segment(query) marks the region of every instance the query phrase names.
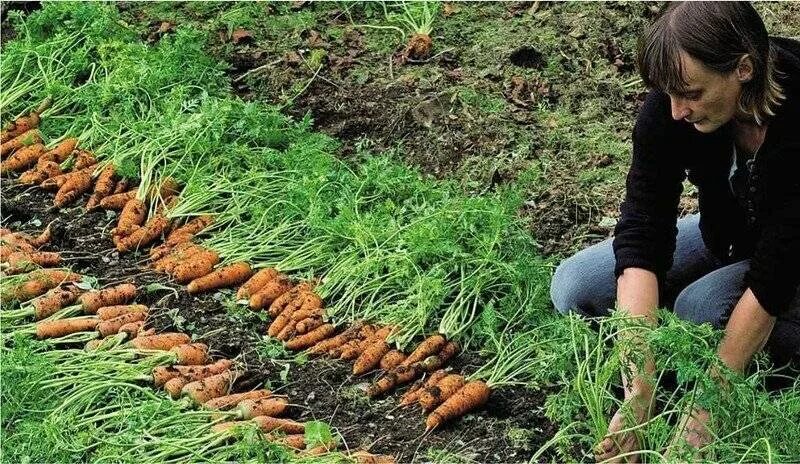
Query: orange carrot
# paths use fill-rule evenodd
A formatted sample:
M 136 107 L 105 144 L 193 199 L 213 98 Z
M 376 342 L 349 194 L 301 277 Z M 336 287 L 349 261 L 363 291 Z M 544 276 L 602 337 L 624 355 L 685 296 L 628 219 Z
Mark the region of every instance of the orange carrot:
M 273 268 L 262 268 L 246 281 L 238 290 L 236 296 L 237 299 L 249 299 L 251 295 L 255 293 L 266 285 L 270 281 L 274 279 L 278 276 L 277 270 Z
M 236 408 L 237 413 L 241 419 L 251 419 L 258 416 L 278 417 L 284 414 L 288 408 L 289 403 L 287 399 L 282 397 L 270 397 L 266 398 L 249 399 L 239 402 Z
M 137 290 L 135 285 L 128 283 L 124 283 L 115 286 L 102 289 L 103 290 L 89 292 L 82 295 L 79 300 L 85 313 L 92 314 L 97 312 L 99 308 L 106 306 L 119 305 L 126 303 L 134 298 Z
M 251 420 L 257 424 L 261 431 L 266 433 L 275 431 L 279 431 L 288 434 L 301 434 L 305 432 L 305 424 L 288 419 L 279 418 L 267 415 L 260 415 L 252 418 Z
M 188 366 L 184 365 L 162 366 L 155 367 L 152 372 L 153 380 L 156 387 L 163 385 L 168 381 L 176 377 L 181 377 L 190 381 L 197 381 L 226 372 L 232 366 L 232 362 L 227 359 L 222 359 L 212 364 L 204 365 L 192 365 Z
M 34 184 L 40 184 L 50 178 L 58 176 L 62 174 L 60 166 L 57 162 L 43 159 L 45 157 L 40 157 L 36 167 L 22 174 L 17 181 L 21 184 L 29 185 Z
M 322 340 L 331 336 L 335 331 L 333 324 L 325 324 L 305 334 L 287 341 L 284 345 L 287 349 L 294 350 L 301 350 L 312 346 Z
M 29 280 L 18 285 L 9 291 L 8 298 L 20 301 L 26 301 L 30 299 L 43 294 L 49 290 L 65 282 L 75 282 L 79 281 L 81 277 L 79 275 L 66 271 L 50 269 L 41 269 L 31 273 Z
M 278 315 L 268 328 L 267 335 L 271 337 L 277 337 L 288 326 L 291 321 L 291 316 L 290 311 L 286 310 Z M 294 323 L 292 323 L 290 328 L 294 328 Z
M 94 169 L 94 165 L 86 168 L 72 171 L 46 179 L 39 185 L 42 189 L 50 191 L 58 191 L 69 181 L 75 177 L 88 173 L 90 176 Z
M 73 166 L 73 170 L 79 170 L 90 167 L 96 165 L 97 161 L 93 154 L 87 151 L 79 150 L 77 155 Z
M 417 402 L 418 398 L 425 388 L 434 386 L 445 377 L 449 374 L 444 370 L 438 370 L 430 375 L 424 382 L 421 381 L 416 384 L 402 396 L 399 402 L 400 406 L 407 406 Z
M 430 356 L 418 363 L 418 367 L 423 371 L 430 372 L 442 368 L 446 363 L 450 359 L 456 355 L 460 349 L 458 344 L 453 341 L 449 341 L 438 354 Z
M 220 397 L 228 394 L 231 386 L 235 378 L 235 373 L 229 370 L 222 373 L 191 382 L 185 385 L 182 390 L 182 394 L 190 397 L 195 403 L 200 404 L 204 403 L 214 398 Z
M 101 200 L 112 193 L 115 185 L 115 170 L 113 164 L 109 163 L 101 170 L 95 183 L 93 192 L 86 206 L 87 210 L 92 210 L 99 206 Z
M 188 242 L 184 248 L 178 246 L 168 255 L 153 264 L 154 269 L 161 272 L 171 273 L 174 269 L 176 267 L 195 255 L 203 251 L 207 251 L 205 248 Z
M 124 314 L 108 320 L 105 320 L 98 324 L 97 329 L 101 336 L 104 337 L 118 333 L 121 327 L 125 324 L 133 322 L 144 321 L 147 316 L 146 312 L 137 311 Z
M 184 263 L 180 264 L 173 269 L 172 275 L 176 282 L 181 284 L 185 284 L 197 278 L 208 274 L 212 272 L 213 268 L 219 261 L 219 255 L 212 250 L 205 250 L 186 259 Z
M 401 365 L 392 371 L 386 374 L 373 384 L 368 387 L 367 392 L 368 396 L 373 397 L 386 393 L 401 385 L 412 381 L 419 375 L 420 371 L 413 366 Z
M 79 332 L 93 331 L 99 323 L 99 319 L 93 316 L 84 317 L 70 318 L 51 321 L 42 321 L 36 323 L 36 335 L 38 339 L 57 338 Z
M 140 320 L 144 320 L 150 310 L 147 306 L 139 304 L 131 304 L 129 305 L 117 305 L 101 307 L 94 313 L 103 321 L 110 321 L 118 318 L 121 316 L 133 314 L 138 314 L 137 318 L 133 319 L 127 322 L 132 322 Z
M 261 289 L 251 296 L 249 300 L 250 309 L 261 309 L 270 305 L 273 301 L 284 293 L 290 290 L 292 286 L 290 280 L 285 276 L 280 275 L 269 282 Z
M 33 246 L 38 248 L 49 242 L 52 236 L 50 225 L 48 225 L 38 236 L 28 241 Z
M 41 141 L 41 135 L 38 130 L 34 129 L 25 132 L 0 145 L 0 158 L 3 159 L 8 155 L 10 155 L 20 148 L 42 142 Z
M 0 164 L 0 171 L 4 174 L 10 172 L 17 172 L 25 170 L 35 165 L 40 156 L 44 153 L 44 147 L 40 142 L 32 145 L 20 148 Z
M 136 338 L 142 330 L 144 326 L 144 321 L 137 321 L 124 324 L 119 328 L 118 333 L 125 333 L 129 339 Z
M 185 385 L 189 383 L 189 381 L 181 377 L 178 377 L 171 379 L 164 384 L 164 388 L 172 399 L 177 399 L 181 396 L 182 390 Z
M 337 358 L 341 358 L 342 354 L 357 348 L 360 344 L 364 343 L 375 334 L 376 330 L 374 325 L 370 324 L 360 326 L 356 333 L 352 334 L 345 343 L 332 348 L 327 351 L 327 353 L 330 357 Z M 359 353 L 361 351 L 355 351 Z
M 40 120 L 40 116 L 36 112 L 32 112 L 27 116 L 21 116 L 11 123 L 4 127 L 0 136 L 0 143 L 5 143 L 18 136 L 32 129 L 38 127 Z
M 195 218 L 188 222 L 184 225 L 172 231 L 165 242 L 167 245 L 175 245 L 190 240 L 195 235 L 210 225 L 213 221 L 213 216 L 209 215 L 203 215 Z
M 262 389 L 239 393 L 231 394 L 212 399 L 204 403 L 203 404 L 203 408 L 211 410 L 226 410 L 232 408 L 241 402 L 247 400 L 253 400 L 270 397 L 272 394 L 271 390 Z
M 344 344 L 357 334 L 361 324 L 357 324 L 350 327 L 340 334 L 322 341 L 311 347 L 308 351 L 309 354 L 321 354 L 327 352 L 328 350 L 336 348 Z
M 233 286 L 238 284 L 248 279 L 252 273 L 250 265 L 245 262 L 239 262 L 217 269 L 205 276 L 193 280 L 188 284 L 187 289 L 190 294 L 194 294 L 206 291 Z
M 170 332 L 155 335 L 143 336 L 139 336 L 132 340 L 131 343 L 136 349 L 147 350 L 158 350 L 167 351 L 176 346 L 186 344 L 190 342 L 190 338 L 188 335 L 181 333 L 168 333 Z
M 269 440 L 293 449 L 301 450 L 306 447 L 305 438 L 305 434 L 292 434 L 270 439 Z
M 352 458 L 355 462 L 355 464 L 396 464 L 396 461 L 394 457 L 390 455 L 377 455 L 369 453 L 365 451 L 357 451 L 349 455 L 349 458 Z
M 48 158 L 60 163 L 65 161 L 77 146 L 78 140 L 75 138 L 66 138 L 60 142 L 57 146 L 47 152 L 46 154 Z M 80 169 L 80 167 L 73 167 L 73 169 Z
M 55 207 L 60 208 L 73 202 L 91 188 L 92 184 L 91 172 L 80 171 L 68 179 L 61 187 L 56 194 L 53 203 Z
M 446 340 L 444 336 L 440 334 L 436 334 L 429 337 L 421 343 L 418 346 L 408 357 L 403 363 L 403 365 L 411 365 L 437 353 L 444 347 Z
M 301 335 L 309 332 L 315 329 L 325 323 L 321 317 L 310 317 L 302 320 L 296 323 L 294 329 L 295 333 Z
M 49 291 L 44 295 L 36 299 L 32 304 L 34 308 L 34 316 L 36 320 L 41 320 L 51 316 L 66 306 L 75 302 L 80 293 L 79 288 L 72 286 L 58 287 Z
M 297 333 L 295 330 L 296 323 L 290 320 L 274 337 L 282 341 L 286 341 L 295 336 Z
M 375 369 L 380 363 L 383 356 L 389 352 L 390 348 L 384 339 L 380 339 L 367 346 L 355 361 L 353 369 L 353 375 L 360 375 Z
M 23 252 L 20 251 L 11 253 L 7 258 L 7 261 L 11 268 L 12 272 L 6 271 L 11 274 L 14 271 L 22 271 L 29 268 L 33 265 L 41 267 L 55 267 L 59 265 L 61 261 L 60 253 L 54 252 L 46 252 L 42 251 L 30 252 Z
M 153 217 L 142 227 L 133 231 L 130 235 L 120 238 L 116 248 L 121 252 L 129 251 L 141 247 L 148 245 L 162 236 L 169 224 L 168 220 L 162 215 L 158 214 Z
M 208 345 L 201 343 L 189 343 L 171 348 L 170 351 L 177 355 L 176 364 L 185 365 L 203 365 L 207 363 L 209 355 L 208 354 Z
M 131 186 L 131 179 L 124 177 L 119 179 L 117 183 L 115 184 L 114 189 L 111 193 L 112 195 L 115 194 L 125 193 L 129 191 L 129 187 Z M 131 190 L 135 195 L 136 189 Z M 124 206 L 124 202 L 121 207 Z
M 122 210 L 126 203 L 130 200 L 136 197 L 136 189 L 128 191 L 119 193 L 115 193 L 108 196 L 100 200 L 99 206 L 104 209 L 115 210 Z
M 147 212 L 143 201 L 137 198 L 133 198 L 128 201 L 123 208 L 119 216 L 117 227 L 112 231 L 113 235 L 125 236 L 129 235 L 135 230 L 139 228 L 145 221 Z
M 320 318 L 324 315 L 324 311 L 320 308 L 315 309 L 299 309 L 292 311 L 291 315 L 291 319 L 296 322 L 299 322 L 309 318 Z
M 430 411 L 452 396 L 458 390 L 466 384 L 464 376 L 457 374 L 449 374 L 434 385 L 424 388 L 419 396 L 418 401 L 421 407 L 426 411 Z
M 466 384 L 443 403 L 436 408 L 426 419 L 426 430 L 431 430 L 436 428 L 445 422 L 461 416 L 470 411 L 485 404 L 488 400 L 490 394 L 490 390 L 486 383 L 479 380 L 471 381 Z
M 384 341 L 391 331 L 391 328 L 387 326 L 381 328 L 373 334 L 359 340 L 358 342 L 347 348 L 342 350 L 340 355 L 340 359 L 345 360 L 353 360 L 359 357 L 369 346 L 378 341 Z M 377 364 L 381 358 L 379 356 L 375 363 Z
M 380 368 L 386 371 L 393 369 L 401 364 L 406 358 L 405 354 L 398 350 L 390 350 L 381 358 L 380 363 Z

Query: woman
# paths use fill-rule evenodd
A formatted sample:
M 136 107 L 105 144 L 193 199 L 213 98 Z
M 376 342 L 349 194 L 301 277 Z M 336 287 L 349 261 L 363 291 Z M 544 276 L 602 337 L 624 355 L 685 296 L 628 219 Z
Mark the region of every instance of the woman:
M 651 90 L 638 116 L 633 137 L 633 158 L 626 185 L 626 193 L 614 238 L 591 247 L 565 260 L 555 272 L 550 295 L 559 312 L 575 311 L 586 316 L 604 316 L 613 307 L 656 324 L 656 307 L 671 307 L 679 317 L 697 323 L 709 323 L 726 331 L 717 351 L 723 363 L 742 373 L 755 353 L 766 346 L 776 363 L 786 364 L 800 349 L 800 101 L 800 42 L 768 36 L 763 22 L 750 4 L 737 2 L 688 2 L 673 5 L 647 30 L 640 42 L 637 59 L 640 75 Z M 625 397 L 637 421 L 646 421 L 653 392 L 652 359 L 623 377 Z M 609 434 L 595 449 L 597 460 L 605 460 L 638 449 L 635 435 L 622 432 L 628 425 L 619 410 L 610 421 Z M 682 436 L 698 448 L 711 440 L 705 425 L 713 411 L 695 411 L 686 421 Z M 688 176 L 699 192 L 699 214 L 678 219 L 678 204 L 683 182 Z

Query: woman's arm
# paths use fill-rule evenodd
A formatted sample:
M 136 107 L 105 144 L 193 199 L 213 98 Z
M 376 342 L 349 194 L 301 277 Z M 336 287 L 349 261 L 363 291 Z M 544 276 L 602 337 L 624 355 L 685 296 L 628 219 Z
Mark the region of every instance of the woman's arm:
M 617 299 L 618 309 L 635 317 L 642 317 L 649 324 L 654 326 L 657 322 L 656 310 L 658 305 L 658 283 L 656 275 L 652 272 L 641 268 L 626 268 L 618 280 Z M 653 386 L 654 361 L 651 352 L 644 339 L 640 338 L 634 333 L 625 333 L 628 340 L 644 354 L 644 360 L 643 371 L 640 372 L 639 367 L 634 364 L 629 365 L 631 377 L 627 378 L 623 374 L 623 382 L 627 399 L 637 396 L 649 400 L 652 395 Z
M 748 365 L 754 354 L 763 348 L 772 330 L 776 318 L 767 313 L 755 297 L 752 291 L 748 289 L 739 300 L 726 327 L 724 336 L 718 348 L 718 353 L 724 364 L 734 371 L 742 373 Z

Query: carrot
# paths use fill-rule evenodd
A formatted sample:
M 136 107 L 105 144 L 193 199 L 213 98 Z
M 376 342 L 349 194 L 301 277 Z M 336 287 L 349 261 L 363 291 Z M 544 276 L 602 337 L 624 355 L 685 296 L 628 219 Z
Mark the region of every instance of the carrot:
M 177 399 L 181 396 L 183 387 L 190 382 L 188 380 L 181 377 L 177 377 L 172 379 L 171 379 L 164 384 L 164 388 L 172 399 Z
M 20 184 L 24 184 L 28 185 L 33 184 L 40 184 L 50 178 L 58 176 L 62 174 L 60 166 L 56 161 L 44 160 L 44 157 L 40 157 L 36 167 L 22 174 L 17 180 Z
M 99 323 L 99 319 L 93 316 L 83 316 L 85 317 L 70 318 L 51 321 L 43 321 L 36 323 L 36 335 L 38 339 L 57 338 L 79 332 L 93 331 Z
M 125 333 L 128 338 L 135 338 L 142 330 L 144 326 L 144 321 L 137 321 L 124 324 L 119 328 L 118 333 Z
M 6 158 L 6 156 L 13 153 L 20 148 L 38 143 L 41 143 L 41 135 L 38 130 L 34 129 L 25 132 L 0 145 L 0 158 Z
M 432 386 L 427 387 L 423 389 L 419 396 L 418 401 L 421 407 L 427 412 L 432 410 L 450 397 L 466 383 L 465 379 L 462 375 L 456 374 L 450 374 L 443 378 L 439 382 Z
M 257 423 L 261 431 L 266 433 L 275 431 L 279 431 L 288 434 L 301 434 L 305 432 L 305 424 L 288 419 L 279 418 L 267 415 L 260 416 L 257 416 L 251 419 L 253 421 Z
M 172 231 L 165 242 L 167 245 L 176 245 L 190 240 L 195 235 L 210 225 L 213 221 L 213 216 L 209 215 L 203 215 L 193 219 L 182 226 Z
M 190 338 L 188 335 L 181 333 L 167 333 L 145 336 L 139 336 L 132 340 L 131 343 L 136 349 L 147 350 L 159 350 L 166 351 L 176 346 L 186 344 L 190 342 Z
M 231 394 L 212 399 L 204 403 L 203 404 L 203 408 L 211 410 L 226 410 L 232 408 L 241 402 L 247 400 L 252 400 L 271 397 L 272 393 L 270 390 L 262 389 L 239 393 Z
M 87 151 L 79 150 L 77 155 L 73 166 L 73 170 L 79 170 L 90 167 L 96 165 L 97 161 L 93 154 Z
M 238 290 L 236 296 L 237 300 L 244 299 L 249 299 L 251 295 L 255 293 L 266 285 L 270 281 L 274 279 L 279 275 L 276 269 L 269 267 L 271 268 L 262 268 L 246 281 Z
M 472 410 L 485 404 L 488 400 L 490 394 L 490 390 L 486 383 L 480 380 L 471 381 L 466 384 L 449 398 L 436 408 L 426 419 L 426 430 L 431 430 L 436 428 L 446 421 L 459 417 Z
M 236 412 L 241 419 L 250 419 L 254 417 L 261 416 L 278 417 L 284 414 L 288 408 L 289 404 L 287 398 L 277 397 L 269 397 L 267 398 L 249 399 L 239 402 L 236 408 Z
M 358 345 L 364 343 L 375 334 L 375 326 L 371 324 L 366 325 L 364 325 L 343 344 L 328 350 L 328 356 L 335 358 L 341 358 L 344 353 L 350 351 L 357 350 Z M 352 352 L 351 354 L 344 356 L 347 357 L 352 356 Z
M 32 264 L 40 267 L 55 267 L 59 265 L 61 261 L 60 253 L 54 252 L 46 252 L 42 251 L 28 252 L 23 252 L 20 251 L 11 253 L 7 258 L 7 261 L 13 271 L 22 271 L 31 267 Z
M 280 437 L 277 437 L 272 441 L 290 448 L 301 450 L 306 447 L 305 438 L 305 434 L 292 434 Z
M 369 346 L 378 341 L 384 341 L 391 331 L 391 328 L 387 326 L 381 328 L 373 334 L 363 338 L 351 346 L 342 350 L 340 355 L 340 359 L 345 360 L 353 360 L 358 358 Z M 381 358 L 379 356 L 375 363 L 377 364 Z
M 0 164 L 0 171 L 4 174 L 11 172 L 17 172 L 25 170 L 35 165 L 40 156 L 44 153 L 44 147 L 40 142 L 32 145 L 20 148 Z
M 124 193 L 128 192 L 132 181 L 128 178 L 123 177 L 115 184 L 114 189 L 110 194 L 117 194 Z M 130 191 L 136 194 L 136 188 Z M 124 202 L 123 204 L 122 206 L 124 206 Z
M 295 329 L 296 323 L 290 320 L 288 322 L 274 337 L 282 341 L 286 341 L 294 337 L 297 333 Z
M 69 181 L 73 178 L 87 173 L 91 176 L 95 166 L 89 166 L 87 168 L 76 170 L 52 177 L 45 180 L 40 184 L 40 187 L 45 190 L 52 191 L 58 191 Z
M 372 370 L 378 366 L 383 356 L 389 352 L 390 348 L 384 339 L 380 339 L 370 344 L 359 356 L 354 363 L 353 372 L 354 375 L 360 375 Z
M 167 249 L 165 255 L 159 258 L 151 258 L 155 260 L 151 267 L 162 272 L 166 271 L 171 272 L 177 264 L 193 255 L 206 249 L 190 242 L 186 242 L 178 245 L 171 249 Z M 153 252 L 153 251 L 166 245 L 163 244 L 158 247 L 153 248 L 151 251 L 151 257 Z
M 137 311 L 124 314 L 108 320 L 105 320 L 99 324 L 98 323 L 97 329 L 101 336 L 104 337 L 118 333 L 121 327 L 125 324 L 133 322 L 144 321 L 147 316 L 147 312 Z
M 75 302 L 80 294 L 80 290 L 76 287 L 72 286 L 54 288 L 44 295 L 36 299 L 32 304 L 34 308 L 34 316 L 36 320 L 41 320 L 51 316 L 66 306 Z
M 307 318 L 301 321 L 297 322 L 294 328 L 296 334 L 300 334 L 301 335 L 309 332 L 315 329 L 325 323 L 321 317 L 313 317 L 311 318 Z
M 153 380 L 156 387 L 163 385 L 169 380 L 176 377 L 181 377 L 189 381 L 197 381 L 226 372 L 232 366 L 232 362 L 227 359 L 222 359 L 212 364 L 204 365 L 194 365 L 188 366 L 184 365 L 162 366 L 155 367 L 152 372 Z
M 251 309 L 261 309 L 270 305 L 273 301 L 284 293 L 290 290 L 292 286 L 290 281 L 287 276 L 279 275 L 250 297 L 249 304 Z
M 287 349 L 294 350 L 301 350 L 312 346 L 322 340 L 331 336 L 335 331 L 333 324 L 325 324 L 307 333 L 287 341 L 284 345 Z
M 330 338 L 328 338 L 317 343 L 308 350 L 308 354 L 319 354 L 326 353 L 328 350 L 336 348 L 344 344 L 358 332 L 360 326 L 354 325 L 340 334 Z
M 207 363 L 209 355 L 208 354 L 208 345 L 201 343 L 189 343 L 171 348 L 170 351 L 176 354 L 177 357 L 176 364 L 185 365 L 203 365 Z
M 405 354 L 398 350 L 390 350 L 382 357 L 379 364 L 381 369 L 387 371 L 393 369 L 401 364 L 406 358 Z
M 278 335 L 292 322 L 291 327 L 292 328 L 294 327 L 294 323 L 291 320 L 291 316 L 290 311 L 286 310 L 278 315 L 268 328 L 267 335 L 271 337 L 275 337 L 278 338 Z
M 252 273 L 250 265 L 245 262 L 236 262 L 236 263 L 217 269 L 207 275 L 193 280 L 188 284 L 187 289 L 190 294 L 194 294 L 225 287 L 236 285 L 248 279 Z
M 173 270 L 171 274 L 176 281 L 181 284 L 185 284 L 197 278 L 208 274 L 212 272 L 213 268 L 219 261 L 219 255 L 212 250 L 204 250 L 186 259 L 184 263 L 177 265 Z
M 401 385 L 412 381 L 419 375 L 420 371 L 413 366 L 401 365 L 392 371 L 386 374 L 373 384 L 368 387 L 367 392 L 368 396 L 373 397 L 386 393 Z
M 446 340 L 444 336 L 440 334 L 436 334 L 429 337 L 417 346 L 417 347 L 407 358 L 403 363 L 403 365 L 411 365 L 439 352 L 444 347 Z
M 220 397 L 228 394 L 231 386 L 235 378 L 235 373 L 229 370 L 224 372 L 185 384 L 182 390 L 182 394 L 190 397 L 195 403 L 202 404 L 214 398 Z
M 130 235 L 120 238 L 116 247 L 118 251 L 123 252 L 132 250 L 149 244 L 161 237 L 168 226 L 168 220 L 164 216 L 159 214 L 150 219 L 145 226 L 135 230 Z
M 377 455 L 369 453 L 365 451 L 357 451 L 349 455 L 349 457 L 355 460 L 355 464 L 396 464 L 396 461 L 394 457 L 389 455 Z
M 134 198 L 127 201 L 119 216 L 117 226 L 112 232 L 113 235 L 125 236 L 129 235 L 143 224 L 146 218 L 146 209 L 143 201 L 137 198 Z
M 92 184 L 91 172 L 80 171 L 68 179 L 61 187 L 56 194 L 53 203 L 55 207 L 60 208 L 73 202 L 91 188 Z
M 158 190 L 158 194 L 162 199 L 166 199 L 170 197 L 174 196 L 180 193 L 180 187 L 176 180 L 169 176 L 164 178 Z
M 40 116 L 36 112 L 32 112 L 27 116 L 21 116 L 5 127 L 0 135 L 0 143 L 5 143 L 18 136 L 32 129 L 35 129 L 40 124 Z
M 149 255 L 149 259 L 154 262 L 158 261 L 167 256 L 173 251 L 173 246 L 169 245 L 166 243 L 162 243 L 162 244 L 151 248 Z M 188 242 L 184 242 L 184 244 L 188 244 Z
M 126 203 L 131 199 L 136 198 L 136 189 L 128 191 L 119 193 L 115 193 L 108 196 L 100 200 L 99 206 L 104 209 L 115 210 L 122 210 Z
M 437 355 L 430 356 L 418 363 L 418 367 L 423 371 L 430 372 L 442 368 L 446 362 L 457 354 L 460 348 L 458 344 L 453 341 L 449 341 Z
M 402 396 L 399 402 L 400 406 L 407 406 L 417 402 L 420 395 L 425 389 L 425 388 L 434 386 L 445 377 L 449 374 L 444 370 L 438 370 L 429 376 L 425 381 L 421 381 L 416 384 Z
M 9 291 L 8 298 L 22 301 L 26 301 L 37 296 L 41 295 L 62 283 L 79 281 L 81 277 L 79 275 L 66 271 L 50 269 L 41 269 L 30 274 L 30 279 L 26 282 L 21 283 Z
M 66 138 L 60 142 L 57 146 L 46 152 L 47 157 L 60 163 L 66 160 L 76 147 L 78 142 L 77 138 Z M 73 169 L 80 169 L 80 167 L 73 167 Z
M 137 290 L 135 285 L 128 283 L 124 283 L 112 287 L 108 287 L 98 291 L 94 291 L 83 294 L 79 299 L 84 311 L 89 314 L 93 314 L 97 312 L 99 308 L 106 306 L 119 305 L 126 303 L 135 297 Z
M 138 304 L 133 304 L 131 305 L 118 305 L 102 307 L 97 310 L 96 315 L 103 321 L 113 321 L 118 320 L 121 316 L 129 317 L 131 318 L 123 323 L 140 321 L 144 320 L 148 314 L 149 309 L 147 306 Z
M 38 236 L 28 241 L 33 246 L 38 248 L 49 242 L 51 240 L 52 236 L 50 225 L 48 225 Z

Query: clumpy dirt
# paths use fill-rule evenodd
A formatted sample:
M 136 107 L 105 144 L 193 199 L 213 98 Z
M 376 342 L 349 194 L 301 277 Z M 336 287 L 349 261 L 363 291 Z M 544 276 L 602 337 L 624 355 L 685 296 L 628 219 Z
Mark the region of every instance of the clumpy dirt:
M 69 208 L 58 210 L 50 208 L 53 194 L 36 189 L 10 185 L 4 178 L 0 206 L 2 226 L 17 231 L 35 232 L 51 223 L 53 237 L 46 249 L 60 252 L 66 263 L 72 270 L 97 279 L 99 287 L 130 281 L 141 289 L 135 301 L 150 306 L 150 316 L 146 325 L 159 331 L 184 331 L 210 346 L 215 357 L 237 358 L 245 368 L 234 387 L 236 392 L 265 386 L 288 396 L 294 406 L 291 417 L 301 420 L 321 420 L 330 424 L 341 436 L 343 449 L 367 448 L 374 453 L 394 455 L 400 463 L 431 461 L 430 450 L 449 452 L 480 462 L 527 462 L 536 450 L 555 434 L 557 427 L 544 417 L 543 409 L 547 391 L 504 388 L 494 392 L 485 408 L 431 433 L 425 433 L 424 416 L 418 408 L 398 408 L 397 401 L 404 388 L 385 398 L 370 401 L 363 390 L 378 373 L 353 378 L 350 363 L 325 359 L 291 360 L 291 356 L 274 359 L 264 352 L 267 321 L 262 315 L 242 308 L 229 309 L 230 291 L 192 296 L 165 276 L 146 268 L 146 252 L 119 254 L 110 241 L 110 232 L 116 222 L 116 213 L 103 211 L 85 212 L 82 206 L 86 198 Z M 473 372 L 481 363 L 481 358 L 465 352 L 455 359 L 451 367 L 456 372 Z

